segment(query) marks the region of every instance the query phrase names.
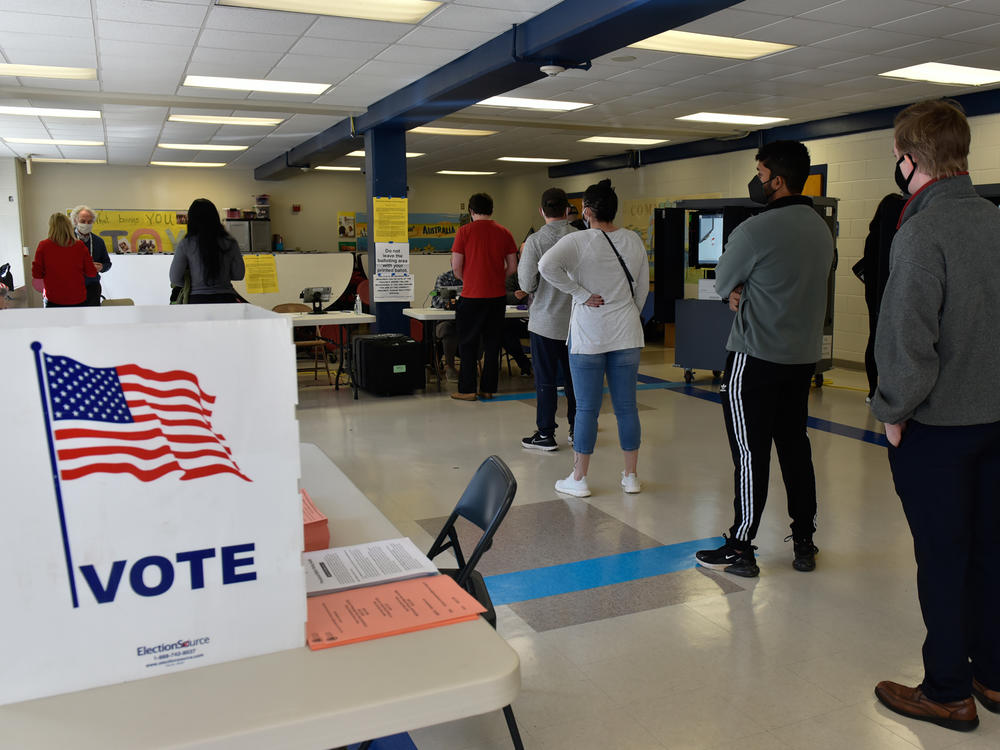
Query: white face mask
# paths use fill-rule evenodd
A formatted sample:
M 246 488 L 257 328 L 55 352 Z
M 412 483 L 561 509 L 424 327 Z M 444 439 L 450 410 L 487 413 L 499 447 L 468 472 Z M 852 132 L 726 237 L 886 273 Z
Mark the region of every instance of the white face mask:
M 93 224 L 91 223 L 79 223 L 76 228 L 79 233 L 83 235 L 87 235 L 91 233 Z

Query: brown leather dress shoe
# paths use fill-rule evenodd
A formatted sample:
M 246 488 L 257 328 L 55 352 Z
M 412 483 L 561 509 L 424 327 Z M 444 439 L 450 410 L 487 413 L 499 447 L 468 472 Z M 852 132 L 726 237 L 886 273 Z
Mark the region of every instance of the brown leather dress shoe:
M 959 701 L 944 703 L 933 701 L 924 695 L 920 686 L 909 687 L 890 681 L 882 681 L 875 687 L 875 695 L 882 704 L 891 710 L 906 717 L 933 723 L 946 728 L 958 731 L 970 731 L 978 727 L 979 721 L 974 700 L 970 697 Z
M 454 392 L 450 395 L 452 399 L 467 401 L 477 401 L 476 393 L 470 393 Z
M 987 688 L 981 683 L 974 678 L 972 685 L 972 691 L 975 696 L 983 707 L 994 713 L 1000 713 L 1000 691 L 992 690 Z

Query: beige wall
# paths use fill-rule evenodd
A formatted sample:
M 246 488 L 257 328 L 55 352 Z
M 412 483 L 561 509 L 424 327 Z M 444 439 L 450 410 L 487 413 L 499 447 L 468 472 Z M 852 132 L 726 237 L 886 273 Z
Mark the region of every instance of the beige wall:
M 861 284 L 851 272 L 851 266 L 861 257 L 869 223 L 883 195 L 895 191 L 891 129 L 807 142 L 813 164 L 828 164 L 828 196 L 839 199 L 840 234 L 838 240 L 839 263 L 836 282 L 834 358 L 863 363 L 868 331 L 868 318 Z M 754 151 L 741 151 L 728 154 L 657 164 L 635 170 L 617 170 L 604 174 L 591 174 L 555 182 L 568 191 L 578 191 L 606 176 L 611 178 L 621 201 L 636 198 L 680 198 L 691 195 L 718 192 L 724 197 L 746 197 L 748 180 L 754 175 Z M 970 171 L 975 184 L 1000 183 L 1000 114 L 971 118 L 972 140 Z
M 186 209 L 195 198 L 207 197 L 222 211 L 230 207 L 251 208 L 258 193 L 270 194 L 272 232 L 283 235 L 286 249 L 336 250 L 337 211 L 366 211 L 365 177 L 362 173 L 309 172 L 278 183 L 257 181 L 243 171 L 212 169 L 35 164 L 32 175 L 23 175 L 22 194 L 25 241 L 34 247 L 46 234 L 49 214 L 83 203 L 99 208 L 134 209 Z M 435 176 L 412 178 L 409 182 L 410 212 L 457 212 L 473 192 L 488 191 L 496 200 L 496 219 L 510 228 L 519 242 L 537 217 L 534 208 L 536 199 L 522 188 L 532 183 L 531 175 L 544 175 L 544 171 L 534 170 L 525 177 L 498 176 L 481 178 Z M 301 204 L 301 213 L 291 214 L 291 204 Z
M 247 172 L 210 169 L 35 164 L 31 175 L 21 174 L 21 209 L 25 242 L 33 249 L 46 234 L 48 217 L 53 212 L 84 203 L 96 208 L 134 209 L 153 208 L 158 209 L 187 208 L 195 197 L 208 197 L 223 212 L 230 207 L 251 208 L 256 194 L 270 194 L 272 231 L 283 236 L 285 249 L 333 251 L 337 249 L 337 211 L 366 211 L 365 177 L 360 173 L 310 172 L 279 182 L 254 181 Z M 531 226 L 539 227 L 536 206 L 541 189 L 534 186 L 544 177 L 544 170 L 532 169 L 521 176 L 501 175 L 479 178 L 447 176 L 416 177 L 409 181 L 409 209 L 416 213 L 458 213 L 473 193 L 485 190 L 495 198 L 495 219 L 509 228 L 519 243 Z M 414 256 L 415 304 L 421 305 L 435 278 L 450 265 L 449 255 L 425 258 Z M 291 214 L 292 204 L 302 205 L 300 214 Z M 41 305 L 40 295 L 32 293 L 33 304 Z

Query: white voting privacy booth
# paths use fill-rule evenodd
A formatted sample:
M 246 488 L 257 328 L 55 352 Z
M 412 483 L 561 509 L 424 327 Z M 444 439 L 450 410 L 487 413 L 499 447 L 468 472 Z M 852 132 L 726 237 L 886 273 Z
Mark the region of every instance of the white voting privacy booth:
M 0 314 L 0 359 L 3 363 L 4 428 L 0 430 L 0 587 L 3 599 L 0 639 L 5 645 L 0 704 L 157 675 L 304 645 L 305 593 L 300 557 L 303 535 L 301 503 L 297 490 L 299 462 L 294 359 L 288 320 L 249 305 L 173 306 L 7 310 Z

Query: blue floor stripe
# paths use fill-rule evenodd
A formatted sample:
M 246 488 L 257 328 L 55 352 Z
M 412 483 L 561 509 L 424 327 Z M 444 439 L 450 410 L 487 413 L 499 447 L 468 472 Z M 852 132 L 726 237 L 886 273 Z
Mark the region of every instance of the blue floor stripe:
M 370 746 L 370 750 L 419 750 L 407 733 L 403 733 L 374 740 Z M 348 750 L 356 750 L 360 747 L 360 743 L 349 746 Z
M 493 603 L 497 605 L 512 603 L 584 590 L 680 571 L 694 567 L 693 555 L 697 550 L 717 547 L 723 542 L 722 538 L 713 537 L 552 566 L 491 576 L 485 578 Z
M 660 389 L 671 390 L 714 403 L 722 403 L 718 392 L 694 386 L 678 381 L 669 381 L 653 376 L 639 373 L 637 391 L 660 390 Z M 888 444 L 884 434 L 815 417 L 808 417 L 808 426 L 825 432 L 858 440 L 887 448 Z M 494 400 L 501 401 L 528 400 L 535 397 L 535 391 L 522 393 L 502 394 L 495 396 Z M 608 393 L 608 389 L 604 388 L 602 393 Z

